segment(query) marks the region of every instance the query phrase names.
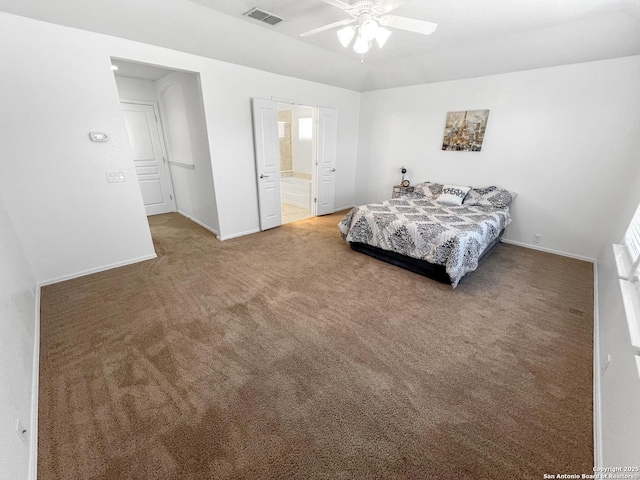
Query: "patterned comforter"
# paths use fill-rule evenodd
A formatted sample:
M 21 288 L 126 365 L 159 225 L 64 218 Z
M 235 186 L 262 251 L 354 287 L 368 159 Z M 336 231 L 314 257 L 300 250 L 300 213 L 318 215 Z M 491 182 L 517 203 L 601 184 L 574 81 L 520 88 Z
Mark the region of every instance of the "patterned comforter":
M 479 258 L 486 247 L 499 237 L 500 233 L 511 221 L 508 208 L 460 205 L 456 206 L 440 204 L 432 199 L 411 195 L 353 208 L 342 220 L 339 225 L 343 239 L 349 243 L 356 242 L 366 244 L 414 258 L 428 261 L 433 264 L 444 265 L 454 288 L 465 274 L 477 268 Z

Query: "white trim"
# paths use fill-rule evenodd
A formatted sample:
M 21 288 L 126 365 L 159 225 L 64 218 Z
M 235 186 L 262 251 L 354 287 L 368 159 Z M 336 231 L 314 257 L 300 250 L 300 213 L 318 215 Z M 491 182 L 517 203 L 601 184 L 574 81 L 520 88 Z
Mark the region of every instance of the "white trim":
M 619 281 L 628 328 L 632 347 L 634 351 L 635 355 L 640 355 L 640 297 L 637 285 L 626 280 L 620 279 Z
M 280 103 L 306 107 L 316 108 L 320 106 L 317 102 L 312 102 L 305 100 L 294 99 L 283 97 L 271 96 L 271 100 Z
M 183 168 L 195 170 L 195 164 L 188 164 L 177 161 L 171 160 L 167 161 L 170 165 L 182 167 Z
M 200 221 L 180 210 L 176 211 L 178 213 L 202 227 L 218 236 L 219 234 L 217 231 Z
M 614 257 L 615 259 L 618 275 L 619 278 L 623 280 L 633 281 L 633 278 L 636 273 L 634 268 L 633 263 L 630 257 L 629 252 L 625 245 L 617 244 L 613 244 Z
M 255 228 L 250 230 L 233 234 L 226 236 L 217 235 L 218 240 L 223 241 L 243 236 L 251 234 L 260 232 L 261 231 L 259 228 Z
M 135 258 L 98 267 L 66 275 L 45 280 L 39 283 L 40 286 L 44 286 L 65 281 L 100 272 L 149 260 L 157 258 L 157 254 L 154 252 L 153 254 Z
M 545 252 L 576 259 L 586 261 L 592 263 L 597 263 L 595 258 L 583 256 L 561 251 L 533 245 L 504 238 L 501 239 L 503 243 L 511 244 L 531 249 Z
M 601 380 L 600 365 L 599 332 L 598 273 L 597 262 L 594 262 L 594 340 L 593 354 L 594 358 L 593 365 L 593 421 L 594 425 L 593 429 L 594 455 L 594 467 L 598 468 L 602 468 L 602 424 L 601 401 Z
M 39 394 L 39 373 L 40 343 L 40 314 L 41 284 L 36 285 L 35 301 L 33 358 L 32 375 L 30 425 L 29 440 L 30 438 L 29 451 L 29 463 L 28 476 L 29 480 L 37 480 L 38 452 L 38 416 Z

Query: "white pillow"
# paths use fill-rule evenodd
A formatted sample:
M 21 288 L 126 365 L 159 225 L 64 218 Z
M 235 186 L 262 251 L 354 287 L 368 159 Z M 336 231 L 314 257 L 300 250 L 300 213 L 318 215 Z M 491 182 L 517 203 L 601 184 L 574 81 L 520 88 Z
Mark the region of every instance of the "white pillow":
M 439 194 L 436 199 L 438 203 L 450 205 L 461 205 L 465 197 L 471 188 L 471 187 L 460 186 L 452 185 L 447 185 L 445 184 L 442 190 L 442 193 Z

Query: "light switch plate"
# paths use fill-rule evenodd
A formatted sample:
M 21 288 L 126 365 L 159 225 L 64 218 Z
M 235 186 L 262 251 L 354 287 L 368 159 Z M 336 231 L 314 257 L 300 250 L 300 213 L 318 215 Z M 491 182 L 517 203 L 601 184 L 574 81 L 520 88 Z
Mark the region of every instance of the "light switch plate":
M 111 183 L 126 182 L 125 177 L 123 172 L 105 172 L 107 177 L 107 181 Z

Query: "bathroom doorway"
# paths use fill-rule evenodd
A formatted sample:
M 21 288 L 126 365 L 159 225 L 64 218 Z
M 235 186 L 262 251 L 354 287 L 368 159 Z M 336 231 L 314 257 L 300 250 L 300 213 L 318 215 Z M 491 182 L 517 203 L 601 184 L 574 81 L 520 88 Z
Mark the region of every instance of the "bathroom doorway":
M 278 103 L 278 132 L 280 148 L 280 174 L 282 223 L 285 224 L 315 216 L 315 206 L 314 201 L 315 193 L 316 157 L 316 117 L 315 108 L 298 105 Z

